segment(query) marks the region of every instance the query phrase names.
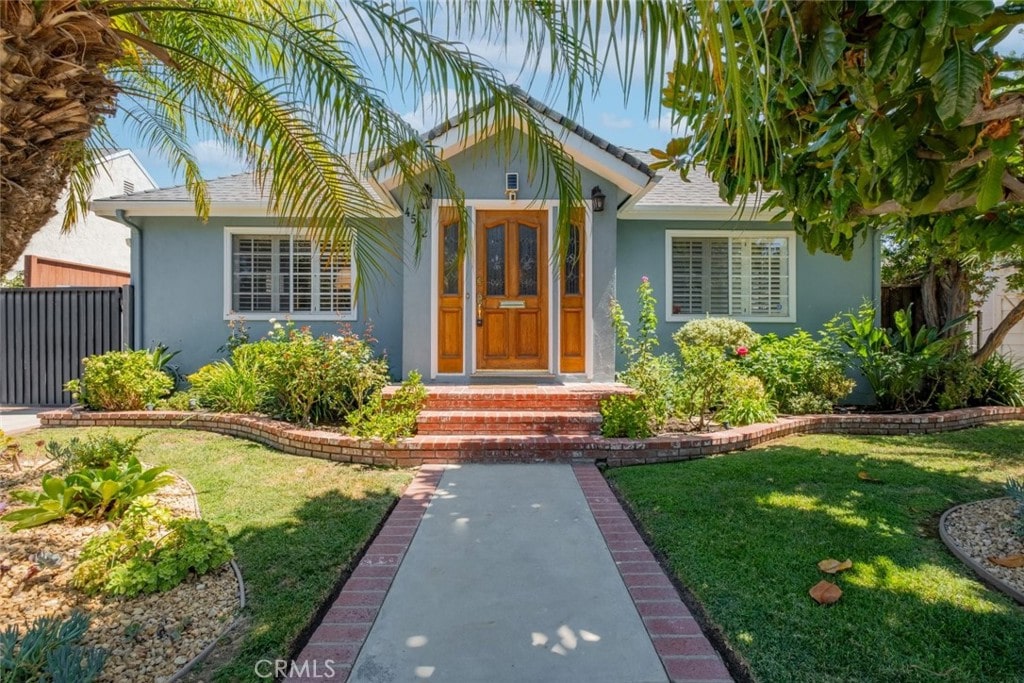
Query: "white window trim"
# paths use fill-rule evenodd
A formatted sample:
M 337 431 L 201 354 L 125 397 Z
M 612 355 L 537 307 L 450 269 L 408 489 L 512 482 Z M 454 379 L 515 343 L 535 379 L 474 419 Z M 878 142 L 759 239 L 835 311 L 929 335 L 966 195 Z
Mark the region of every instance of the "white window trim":
M 300 321 L 328 321 L 349 322 L 358 320 L 358 304 L 353 288 L 352 310 L 344 313 L 338 312 L 319 313 L 305 312 L 237 312 L 232 309 L 232 238 L 237 235 L 266 235 L 270 236 L 303 234 L 301 229 L 285 227 L 246 227 L 226 226 L 224 230 L 223 290 L 224 320 L 268 321 L 272 319 Z M 353 252 L 352 265 L 352 283 L 356 282 L 356 260 Z
M 795 231 L 729 230 L 696 230 L 673 229 L 665 231 L 665 321 L 670 322 L 684 322 L 707 317 L 707 314 L 672 314 L 672 241 L 673 237 L 696 238 L 722 238 L 741 239 L 764 238 L 784 238 L 788 241 L 789 259 L 788 290 L 789 316 L 763 316 L 741 315 L 723 316 L 744 322 L 765 323 L 793 323 L 797 322 L 796 277 L 797 247 Z M 732 258 L 729 262 L 730 272 L 729 281 L 732 282 Z

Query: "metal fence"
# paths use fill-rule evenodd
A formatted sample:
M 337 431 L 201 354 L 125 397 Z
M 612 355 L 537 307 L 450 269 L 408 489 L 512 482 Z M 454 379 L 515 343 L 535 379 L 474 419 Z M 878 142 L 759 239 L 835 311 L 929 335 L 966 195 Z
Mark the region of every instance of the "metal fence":
M 68 405 L 72 397 L 62 389 L 65 383 L 80 376 L 83 357 L 132 347 L 132 286 L 117 287 L 44 288 L 34 289 L 0 289 L 0 403 L 7 405 Z

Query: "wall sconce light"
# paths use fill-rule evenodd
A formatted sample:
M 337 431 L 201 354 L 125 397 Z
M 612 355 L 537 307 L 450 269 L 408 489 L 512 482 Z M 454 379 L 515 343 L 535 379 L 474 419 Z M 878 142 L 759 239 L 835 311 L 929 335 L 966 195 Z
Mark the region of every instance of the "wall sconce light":
M 604 212 L 605 204 L 606 195 L 604 194 L 599 186 L 595 186 L 591 191 L 592 207 L 594 212 Z

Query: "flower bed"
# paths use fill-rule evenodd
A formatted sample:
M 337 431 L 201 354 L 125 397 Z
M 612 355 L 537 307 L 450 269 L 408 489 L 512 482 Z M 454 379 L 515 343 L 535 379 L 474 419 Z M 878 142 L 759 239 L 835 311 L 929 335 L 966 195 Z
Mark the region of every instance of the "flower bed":
M 629 465 L 692 459 L 745 449 L 784 436 L 808 433 L 870 434 L 912 434 L 951 431 L 999 421 L 1024 419 L 1024 408 L 988 406 L 922 414 L 887 414 L 811 415 L 782 418 L 773 423 L 751 425 L 708 433 L 634 439 L 587 436 L 499 436 L 495 437 L 417 436 L 390 443 L 375 439 L 361 440 L 330 431 L 300 428 L 281 421 L 245 415 L 175 411 L 92 412 L 75 409 L 56 410 L 40 414 L 43 427 L 119 426 L 124 427 L 197 429 L 249 439 L 289 453 L 338 461 L 387 466 L 414 466 L 429 463 L 492 462 L 563 462 L 604 461 L 611 466 Z

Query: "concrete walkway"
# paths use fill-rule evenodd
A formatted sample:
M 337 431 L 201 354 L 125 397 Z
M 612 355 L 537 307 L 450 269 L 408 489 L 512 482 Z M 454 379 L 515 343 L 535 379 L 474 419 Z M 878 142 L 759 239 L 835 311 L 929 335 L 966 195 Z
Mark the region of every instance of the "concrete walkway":
M 51 409 L 42 407 L 30 407 L 4 406 L 0 408 L 0 429 L 9 435 L 20 433 L 40 427 L 40 423 L 37 414 Z
M 329 659 L 333 679 L 367 683 L 428 680 L 462 683 L 584 682 L 633 683 L 694 680 L 731 680 L 722 663 L 593 466 L 525 465 L 452 465 L 420 477 L 411 488 L 414 500 L 402 500 L 296 663 L 292 680 L 324 679 Z

